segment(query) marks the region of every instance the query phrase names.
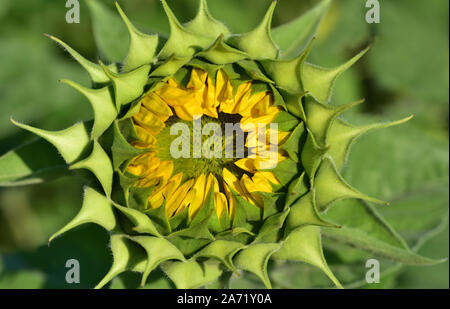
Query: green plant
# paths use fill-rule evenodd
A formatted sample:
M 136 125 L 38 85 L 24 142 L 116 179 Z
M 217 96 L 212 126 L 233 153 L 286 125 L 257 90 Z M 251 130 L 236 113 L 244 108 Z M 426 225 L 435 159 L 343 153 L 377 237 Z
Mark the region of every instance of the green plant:
M 51 239 L 83 223 L 94 222 L 110 231 L 114 263 L 99 288 L 125 270 L 143 272 L 143 285 L 152 270 L 160 266 L 177 287 L 200 287 L 221 278 L 224 283 L 231 273 L 244 270 L 254 273 L 267 287 L 271 286 L 267 271 L 268 259 L 301 261 L 314 265 L 326 273 L 336 285 L 341 286 L 325 262 L 321 245 L 321 226 L 330 237 L 399 262 L 410 264 L 432 264 L 437 262 L 415 254 L 398 235 L 387 226 L 371 205 L 359 202 L 350 208 L 328 212 L 326 221 L 324 214 L 331 204 L 346 197 L 384 204 L 361 193 L 346 183 L 339 172 L 346 160 L 352 143 L 365 132 L 402 123 L 411 118 L 387 124 L 364 126 L 352 126 L 338 118 L 344 111 L 360 102 L 339 106 L 329 104 L 333 87 L 337 77 L 367 52 L 367 48 L 347 63 L 335 69 L 324 69 L 306 62 L 318 24 L 330 1 L 324 1 L 303 17 L 287 25 L 271 30 L 271 19 L 277 1 L 272 3 L 262 22 L 252 32 L 233 36 L 225 26 L 210 16 L 205 1 L 200 1 L 199 15 L 184 27 L 176 19 L 167 4 L 163 2 L 171 27 L 171 37 L 159 45 L 158 36 L 143 34 L 134 27 L 119 8 L 120 13 L 129 31 L 131 42 L 127 57 L 122 66 L 95 64 L 85 59 L 59 39 L 50 37 L 66 48 L 90 74 L 94 89 L 89 89 L 70 81 L 63 81 L 86 95 L 94 110 L 94 122 L 80 123 L 64 131 L 49 132 L 15 122 L 19 126 L 38 135 L 55 146 L 69 168 L 52 154 L 54 150 L 40 140 L 17 149 L 1 157 L 3 185 L 32 184 L 75 172 L 86 180 L 87 186 L 81 211 L 72 221 L 54 235 Z M 167 190 L 160 204 L 151 200 L 160 193 L 149 176 L 149 164 L 135 163 L 151 153 L 151 137 L 161 140 L 162 130 L 140 135 L 141 127 L 153 128 L 156 121 L 161 129 L 170 116 L 189 122 L 194 115 L 200 113 L 222 121 L 213 111 L 239 115 L 252 122 L 265 114 L 249 118 L 245 110 L 255 107 L 243 104 L 241 109 L 235 102 L 240 89 L 244 89 L 253 96 L 269 97 L 264 110 L 270 117 L 264 121 L 277 124 L 280 131 L 290 133 L 280 144 L 282 158 L 274 169 L 260 172 L 255 160 L 233 161 L 239 169 L 230 172 L 224 164 L 180 180 L 171 193 L 179 192 L 182 199 L 173 212 Z M 189 108 L 173 103 L 164 115 L 164 105 L 152 111 L 153 94 L 168 102 L 176 90 L 182 89 L 187 96 L 212 87 L 230 95 L 219 99 L 215 96 L 213 106 L 193 100 L 185 100 Z M 381 232 L 383 240 L 372 238 L 357 223 L 354 229 L 340 228 L 341 221 L 360 221 Z M 183 192 L 174 190 L 190 181 L 189 187 L 197 190 L 192 199 L 184 200 Z M 168 183 L 178 166 L 174 161 L 172 169 L 165 168 L 160 175 Z M 104 9 L 92 0 L 90 8 L 100 16 Z M 199 164 L 193 162 L 186 171 L 180 163 L 177 170 L 186 174 Z M 146 123 L 145 109 L 152 112 L 152 122 Z M 139 176 L 143 176 L 150 183 L 142 184 Z M 96 34 L 101 42 L 103 34 L 99 30 Z M 218 178 L 220 182 L 216 190 L 214 183 Z M 196 198 L 199 187 L 202 198 Z M 225 106 L 228 98 L 233 104 Z M 43 155 L 36 156 L 38 149 Z

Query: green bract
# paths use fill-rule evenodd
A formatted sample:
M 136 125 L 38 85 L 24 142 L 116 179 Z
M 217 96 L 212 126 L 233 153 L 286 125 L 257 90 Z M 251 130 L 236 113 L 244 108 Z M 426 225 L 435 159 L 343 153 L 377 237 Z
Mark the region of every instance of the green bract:
M 342 286 L 329 268 L 322 252 L 321 227 L 327 227 L 331 238 L 405 263 L 430 264 L 436 262 L 416 255 L 406 247 L 393 249 L 388 246 L 377 246 L 340 227 L 339 222 L 328 222 L 323 217 L 324 212 L 338 200 L 353 198 L 381 204 L 387 204 L 358 191 L 346 182 L 340 174 L 355 140 L 370 130 L 392 126 L 408 121 L 411 117 L 396 122 L 363 126 L 350 125 L 339 118 L 342 113 L 361 102 L 340 106 L 330 104 L 334 83 L 339 76 L 366 53 L 367 48 L 338 68 L 323 68 L 307 62 L 317 27 L 331 1 L 324 0 L 310 12 L 287 25 L 271 30 L 271 22 L 277 1 L 272 1 L 264 18 L 251 32 L 233 35 L 224 24 L 212 18 L 205 0 L 201 0 L 197 16 L 184 26 L 179 22 L 166 2 L 161 0 L 170 24 L 170 36 L 165 42 L 157 35 L 145 35 L 134 26 L 117 4 L 118 11 L 129 33 L 130 43 L 127 58 L 120 64 L 91 63 L 56 37 L 48 36 L 65 48 L 88 72 L 92 80 L 92 89 L 67 80 L 61 81 L 85 95 L 93 108 L 94 119 L 57 132 L 44 131 L 12 120 L 14 124 L 37 135 L 52 144 L 62 156 L 64 162 L 53 155 L 40 140 L 15 149 L 0 158 L 0 185 L 9 186 L 38 183 L 75 172 L 87 181 L 82 208 L 75 218 L 51 237 L 50 241 L 68 230 L 85 223 L 95 223 L 110 231 L 113 266 L 96 288 L 102 288 L 113 278 L 125 271 L 141 272 L 143 285 L 154 268 L 160 267 L 178 288 L 198 288 L 215 281 L 222 275 L 243 270 L 253 273 L 270 289 L 271 285 L 267 268 L 269 260 L 288 260 L 308 263 L 321 269 L 338 288 Z M 138 139 L 131 118 L 140 109 L 140 98 L 160 82 L 172 77 L 182 82 L 193 68 L 201 68 L 214 77 L 221 68 L 236 86 L 250 80 L 257 81 L 261 89 L 273 91 L 275 104 L 283 108 L 274 121 L 282 131 L 292 132 L 282 147 L 289 157 L 273 170 L 281 184 L 274 193 L 261 193 L 264 199 L 264 209 L 260 210 L 236 195 L 237 208 L 235 217 L 223 216 L 219 221 L 215 213 L 212 194 L 196 216 L 191 221 L 185 213 L 168 219 L 163 207 L 144 212 L 151 189 L 134 187 L 138 179 L 126 171 L 129 161 L 144 151 L 130 145 Z M 94 12 L 103 9 L 95 2 L 89 1 Z M 21 157 L 34 161 L 33 165 L 19 162 Z M 36 158 L 31 154 L 40 148 L 44 154 Z

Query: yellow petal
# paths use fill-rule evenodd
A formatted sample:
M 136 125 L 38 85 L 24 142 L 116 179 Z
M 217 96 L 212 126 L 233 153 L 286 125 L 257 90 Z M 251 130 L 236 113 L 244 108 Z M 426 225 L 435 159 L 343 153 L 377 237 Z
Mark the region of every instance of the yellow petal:
M 267 180 L 273 184 L 278 185 L 282 184 L 279 181 L 273 172 L 265 171 L 259 171 L 255 173 L 255 177 L 257 173 L 258 174 L 262 176 L 267 179 Z
M 136 124 L 148 131 L 149 133 L 153 135 L 157 135 L 165 126 L 164 122 L 160 119 L 154 114 L 150 111 L 145 108 L 146 107 L 141 107 L 140 111 L 134 116 L 133 115 L 133 120 L 134 120 Z
M 206 179 L 206 175 L 202 174 L 195 180 L 195 185 L 194 183 L 193 187 L 196 191 L 195 197 L 192 201 L 191 205 L 189 207 L 189 215 L 191 219 L 199 210 L 203 204 L 205 193 Z
M 254 173 L 257 169 L 255 165 L 255 159 L 253 158 L 244 158 L 235 162 L 234 164 L 240 168 L 244 170 L 249 172 Z
M 243 198 L 247 200 L 248 200 L 247 194 L 246 193 L 241 186 L 240 182 L 237 177 L 230 172 L 230 171 L 225 168 L 223 170 L 223 178 L 226 183 L 229 187 Z
M 228 202 L 228 210 L 230 217 L 230 218 L 234 218 L 234 217 L 236 210 L 236 201 L 230 189 L 226 183 L 224 183 L 224 188 L 225 194 L 227 198 Z
M 182 207 L 183 205 L 182 204 L 186 197 L 194 182 L 195 181 L 191 180 L 186 182 L 177 189 L 174 193 L 169 196 L 166 197 L 166 213 L 168 218 L 170 218 L 177 212 L 178 208 Z
M 215 210 L 218 217 L 220 219 L 224 212 L 227 211 L 228 211 L 228 205 L 227 198 L 223 193 L 219 192 L 215 192 L 214 195 L 214 200 Z
M 197 89 L 201 89 L 206 86 L 205 85 L 208 75 L 206 71 L 197 68 L 193 68 L 191 72 L 190 80 L 188 83 L 187 88 Z
M 144 97 L 141 101 L 142 105 L 143 106 L 148 110 L 155 114 L 161 121 L 165 122 L 169 117 L 173 115 L 172 111 L 168 105 L 157 95 L 153 92 Z

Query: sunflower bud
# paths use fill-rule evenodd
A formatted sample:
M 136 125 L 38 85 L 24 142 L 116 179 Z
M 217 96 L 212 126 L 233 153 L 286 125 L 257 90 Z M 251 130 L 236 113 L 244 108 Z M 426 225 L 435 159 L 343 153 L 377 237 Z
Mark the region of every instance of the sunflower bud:
M 120 273 L 130 271 L 142 272 L 142 285 L 154 269 L 160 267 L 178 288 L 197 288 L 215 281 L 226 272 L 252 271 L 269 289 L 271 285 L 266 265 L 272 259 L 306 262 L 322 270 L 337 287 L 342 287 L 325 262 L 321 241 L 321 227 L 340 228 L 336 224 L 325 220 L 322 215 L 335 201 L 351 198 L 386 204 L 355 189 L 344 180 L 340 172 L 356 139 L 369 130 L 405 123 L 409 118 L 392 123 L 364 126 L 353 126 L 340 119 L 340 115 L 362 101 L 340 106 L 330 105 L 332 91 L 337 78 L 366 53 L 367 48 L 343 65 L 332 69 L 319 67 L 306 61 L 315 39 L 297 50 L 281 51 L 272 38 L 271 23 L 277 1 L 272 1 L 262 21 L 250 33 L 232 34 L 225 25 L 213 18 L 207 8 L 206 0 L 201 0 L 197 17 L 183 26 L 177 19 L 166 2 L 161 0 L 170 24 L 170 38 L 159 48 L 159 36 L 143 34 L 132 24 L 116 2 L 118 11 L 129 32 L 130 40 L 128 55 L 121 65 L 95 64 L 87 60 L 59 39 L 49 36 L 65 48 L 87 71 L 92 79 L 93 89 L 66 80 L 62 82 L 82 93 L 91 104 L 94 115 L 93 122 L 79 123 L 66 130 L 50 132 L 14 122 L 18 126 L 39 136 L 53 144 L 70 167 L 87 179 L 83 206 L 75 218 L 51 237 L 50 241 L 68 230 L 85 223 L 95 223 L 110 231 L 113 265 L 96 288 L 101 288 Z M 290 35 L 288 27 L 277 29 L 276 35 Z M 320 8 L 326 7 L 330 1 L 322 1 Z

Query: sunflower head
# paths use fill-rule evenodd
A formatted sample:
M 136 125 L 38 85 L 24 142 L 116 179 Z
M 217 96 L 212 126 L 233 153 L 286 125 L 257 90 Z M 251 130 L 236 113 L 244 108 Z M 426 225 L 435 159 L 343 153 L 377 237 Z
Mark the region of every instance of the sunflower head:
M 129 270 L 141 272 L 143 285 L 154 268 L 160 267 L 178 288 L 196 288 L 212 282 L 222 276 L 243 270 L 255 274 L 267 287 L 271 286 L 266 266 L 270 259 L 301 261 L 317 266 L 340 288 L 339 283 L 329 269 L 322 253 L 320 227 L 339 227 L 333 223 L 325 221 L 321 214 L 337 200 L 355 198 L 384 203 L 361 193 L 346 183 L 339 172 L 347 158 L 350 147 L 359 136 L 372 129 L 386 127 L 406 121 L 370 126 L 352 126 L 338 118 L 344 111 L 360 102 L 335 107 L 329 103 L 335 79 L 364 54 L 364 50 L 342 66 L 330 69 L 316 66 L 306 62 L 314 38 L 296 48 L 280 51 L 272 36 L 293 36 L 288 24 L 272 31 L 271 22 L 277 1 L 272 1 L 262 21 L 249 33 L 232 34 L 225 25 L 213 18 L 208 10 L 206 0 L 200 0 L 199 10 L 195 19 L 184 25 L 179 22 L 166 2 L 161 0 L 170 24 L 170 37 L 164 42 L 156 35 L 148 35 L 137 30 L 117 4 L 117 9 L 129 32 L 130 44 L 128 55 L 122 64 L 96 64 L 87 60 L 59 39 L 49 36 L 61 45 L 85 68 L 92 78 L 92 88 L 87 88 L 71 81 L 62 81 L 86 96 L 93 108 L 94 121 L 77 124 L 66 130 L 50 132 L 14 122 L 19 126 L 41 136 L 55 146 L 71 168 L 86 179 L 84 202 L 78 215 L 62 229 L 53 235 L 51 239 L 81 224 L 93 222 L 110 231 L 114 261 L 109 272 L 97 287 L 102 287 L 118 274 Z M 325 0 L 315 10 L 324 9 L 330 2 Z

